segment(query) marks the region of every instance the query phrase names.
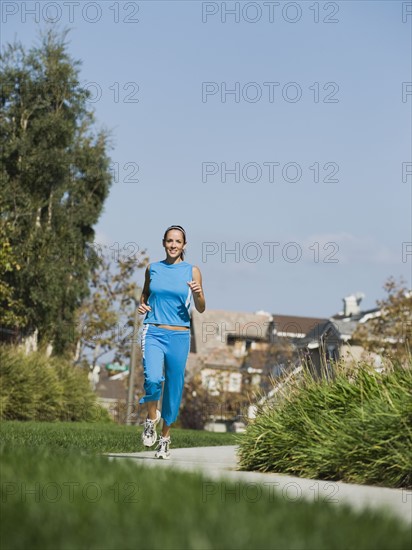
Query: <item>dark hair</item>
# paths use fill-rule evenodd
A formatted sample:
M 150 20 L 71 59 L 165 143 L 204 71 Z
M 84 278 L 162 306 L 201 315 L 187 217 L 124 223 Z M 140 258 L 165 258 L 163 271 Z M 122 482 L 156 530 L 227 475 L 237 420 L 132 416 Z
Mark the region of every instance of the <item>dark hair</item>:
M 175 229 L 181 231 L 183 235 L 184 240 L 184 244 L 186 244 L 186 235 L 185 231 L 182 226 L 178 225 L 172 225 L 167 228 L 164 234 L 163 240 L 165 241 L 167 236 L 167 233 L 171 230 Z M 182 250 L 181 255 L 180 255 L 183 262 L 184 258 L 184 250 Z

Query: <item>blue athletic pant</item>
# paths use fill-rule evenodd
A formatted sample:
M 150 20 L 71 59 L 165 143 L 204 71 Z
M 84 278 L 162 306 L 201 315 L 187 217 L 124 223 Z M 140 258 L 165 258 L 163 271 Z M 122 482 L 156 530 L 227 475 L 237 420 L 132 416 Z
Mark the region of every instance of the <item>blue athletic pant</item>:
M 150 401 L 160 400 L 162 388 L 162 381 L 164 385 L 161 416 L 169 427 L 177 419 L 183 390 L 185 369 L 190 347 L 190 330 L 176 330 L 168 329 L 151 324 L 145 324 L 143 330 L 141 341 L 142 358 L 144 373 L 144 384 L 145 396 L 138 400 L 140 404 Z

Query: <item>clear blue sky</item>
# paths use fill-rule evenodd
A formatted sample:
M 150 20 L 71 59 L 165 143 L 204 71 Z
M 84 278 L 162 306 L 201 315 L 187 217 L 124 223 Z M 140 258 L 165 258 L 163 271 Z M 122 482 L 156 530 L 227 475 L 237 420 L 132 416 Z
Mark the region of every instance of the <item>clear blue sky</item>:
M 389 275 L 402 276 L 411 284 L 412 255 L 402 259 L 402 243 L 411 243 L 412 175 L 402 182 L 402 163 L 411 163 L 411 94 L 402 99 L 402 82 L 412 82 L 411 14 L 402 16 L 402 10 L 412 10 L 405 1 L 325 2 L 223 2 L 180 1 L 120 2 L 2 2 L 2 44 L 17 39 L 28 46 L 38 40 L 38 30 L 46 28 L 46 19 L 58 18 L 57 28 L 72 28 L 68 36 L 71 57 L 82 60 L 81 80 L 101 96 L 93 103 L 98 126 L 112 130 L 112 160 L 119 164 L 119 181 L 113 185 L 96 230 L 96 242 L 121 247 L 131 242 L 149 253 L 151 261 L 163 260 L 162 235 L 168 224 L 183 224 L 188 234 L 187 260 L 201 269 L 208 308 L 244 311 L 264 310 L 280 314 L 328 316 L 342 309 L 342 297 L 360 290 L 366 295 L 361 307 L 368 309 L 384 296 L 382 286 Z M 230 173 L 223 177 L 224 166 L 229 170 L 239 166 L 239 181 Z M 223 93 L 238 86 L 239 96 Z M 237 246 L 240 254 L 224 254 Z M 238 8 L 238 17 L 225 12 Z M 314 181 L 318 165 L 319 182 Z M 143 283 L 142 272 L 136 280 Z

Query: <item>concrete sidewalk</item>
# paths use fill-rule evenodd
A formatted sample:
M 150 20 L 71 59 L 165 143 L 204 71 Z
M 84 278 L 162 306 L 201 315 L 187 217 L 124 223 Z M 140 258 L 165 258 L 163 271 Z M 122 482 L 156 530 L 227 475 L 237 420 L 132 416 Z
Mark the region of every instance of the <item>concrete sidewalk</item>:
M 294 477 L 282 474 L 241 471 L 237 470 L 236 446 L 214 446 L 193 448 L 171 449 L 171 456 L 169 460 L 154 459 L 154 450 L 134 453 L 106 453 L 111 459 L 129 458 L 147 467 L 164 468 L 169 468 L 202 473 L 207 480 L 214 481 L 209 484 L 205 483 L 205 497 L 226 489 L 223 481 L 243 482 L 248 486 L 242 491 L 238 491 L 238 496 L 250 500 L 256 498 L 258 488 L 257 484 L 264 486 L 266 490 L 280 492 L 284 498 L 290 501 L 297 501 L 304 499 L 311 501 L 324 501 L 339 505 L 346 503 L 359 510 L 367 508 L 384 510 L 388 513 L 401 518 L 407 522 L 412 523 L 412 490 L 377 487 Z M 235 500 L 236 496 L 228 491 L 228 500 Z

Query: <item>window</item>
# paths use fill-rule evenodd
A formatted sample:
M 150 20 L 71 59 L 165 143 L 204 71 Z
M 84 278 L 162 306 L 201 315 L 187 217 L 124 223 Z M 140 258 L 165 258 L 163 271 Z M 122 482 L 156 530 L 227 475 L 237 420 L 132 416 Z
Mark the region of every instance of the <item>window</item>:
M 231 373 L 229 377 L 228 391 L 231 392 L 239 392 L 241 391 L 241 387 L 242 375 L 239 373 Z

